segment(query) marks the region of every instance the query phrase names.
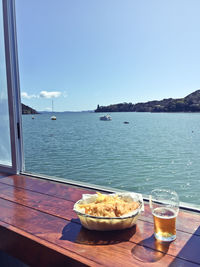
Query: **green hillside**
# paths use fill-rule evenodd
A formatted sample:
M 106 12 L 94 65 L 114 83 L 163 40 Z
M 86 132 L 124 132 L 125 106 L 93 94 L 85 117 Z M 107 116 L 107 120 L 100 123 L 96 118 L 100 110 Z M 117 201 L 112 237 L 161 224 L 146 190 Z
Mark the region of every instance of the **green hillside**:
M 30 107 L 23 104 L 22 105 L 22 114 L 37 114 L 39 113 L 35 110 L 31 108 Z
M 100 106 L 98 105 L 96 110 L 94 111 L 97 112 L 200 112 L 200 90 L 198 90 L 182 98 L 175 99 L 171 98 L 160 100 L 149 101 L 147 102 L 134 104 L 132 103 L 126 103 L 112 104 L 108 106 Z

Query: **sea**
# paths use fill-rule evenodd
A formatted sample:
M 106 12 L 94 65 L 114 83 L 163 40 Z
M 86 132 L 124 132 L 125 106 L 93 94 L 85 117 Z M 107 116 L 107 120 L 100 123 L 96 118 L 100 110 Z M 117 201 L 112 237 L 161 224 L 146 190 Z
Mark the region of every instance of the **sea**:
M 25 172 L 41 174 L 89 184 L 112 188 L 116 191 L 123 190 L 138 192 L 148 196 L 153 188 L 169 188 L 175 190 L 179 195 L 180 201 L 188 203 L 200 205 L 200 113 L 149 113 L 129 112 L 111 113 L 112 121 L 101 121 L 99 117 L 106 114 L 99 113 L 81 112 L 70 112 L 68 113 L 56 113 L 57 120 L 50 120 L 51 114 L 42 114 L 34 115 L 34 120 L 31 115 L 23 115 L 23 135 L 25 166 Z

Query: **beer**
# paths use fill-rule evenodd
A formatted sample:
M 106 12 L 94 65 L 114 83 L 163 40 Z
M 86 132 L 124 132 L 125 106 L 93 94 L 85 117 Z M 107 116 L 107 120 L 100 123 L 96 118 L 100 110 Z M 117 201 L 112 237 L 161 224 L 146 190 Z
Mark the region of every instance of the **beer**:
M 175 239 L 176 237 L 176 217 L 177 215 L 174 210 L 167 207 L 157 207 L 159 208 L 155 208 L 152 213 L 153 214 L 154 222 L 154 234 L 157 240 L 158 239 L 164 241 L 171 241 Z

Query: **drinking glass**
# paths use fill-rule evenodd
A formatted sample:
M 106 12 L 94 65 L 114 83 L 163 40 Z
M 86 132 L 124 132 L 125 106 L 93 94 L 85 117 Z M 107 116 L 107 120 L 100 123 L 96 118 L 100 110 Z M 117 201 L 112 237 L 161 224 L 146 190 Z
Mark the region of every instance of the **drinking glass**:
M 153 215 L 154 221 L 154 235 L 156 239 L 169 242 L 175 240 L 176 238 L 176 218 L 178 214 L 179 210 L 179 198 L 176 192 L 166 189 L 155 189 L 151 191 L 151 194 L 149 198 L 149 204 Z

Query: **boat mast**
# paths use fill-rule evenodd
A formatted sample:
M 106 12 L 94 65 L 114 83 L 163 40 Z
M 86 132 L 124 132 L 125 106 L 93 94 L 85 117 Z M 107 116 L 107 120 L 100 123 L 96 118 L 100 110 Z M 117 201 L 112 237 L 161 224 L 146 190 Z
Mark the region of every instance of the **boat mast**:
M 56 116 L 54 115 L 53 114 L 53 98 L 52 100 L 52 113 L 51 120 L 56 120 Z

